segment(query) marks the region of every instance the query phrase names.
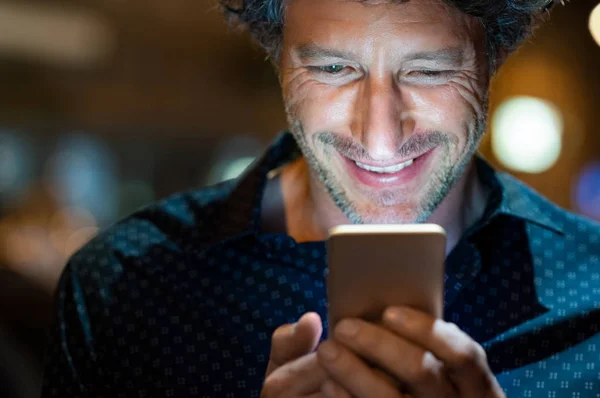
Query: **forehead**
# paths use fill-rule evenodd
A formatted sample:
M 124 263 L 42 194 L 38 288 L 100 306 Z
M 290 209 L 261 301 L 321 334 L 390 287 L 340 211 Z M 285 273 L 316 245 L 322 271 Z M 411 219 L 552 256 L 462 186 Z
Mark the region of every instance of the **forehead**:
M 341 38 L 350 39 L 357 44 L 372 41 L 398 40 L 402 36 L 406 42 L 400 44 L 405 46 L 410 43 L 417 45 L 422 38 L 429 40 L 434 37 L 438 40 L 445 41 L 449 45 L 462 41 L 470 41 L 474 38 L 481 36 L 482 28 L 476 19 L 463 13 L 440 0 L 407 0 L 403 1 L 385 0 L 362 1 L 358 0 L 289 0 L 286 12 L 285 35 L 291 35 L 298 39 L 334 41 Z

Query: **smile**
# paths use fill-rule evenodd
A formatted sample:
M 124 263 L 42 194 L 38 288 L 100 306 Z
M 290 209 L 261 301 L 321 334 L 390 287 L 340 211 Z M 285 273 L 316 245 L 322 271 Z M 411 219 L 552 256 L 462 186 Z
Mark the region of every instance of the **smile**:
M 407 160 L 409 161 L 390 166 L 383 167 L 379 167 L 367 165 L 357 161 L 353 162 L 360 168 L 369 171 L 382 174 L 386 174 L 395 173 L 413 164 L 414 159 Z
M 435 147 L 426 152 L 407 160 L 394 164 L 382 166 L 377 166 L 360 162 L 340 154 L 347 171 L 347 175 L 355 181 L 362 185 L 374 190 L 389 189 L 395 186 L 400 186 L 407 187 L 407 184 L 412 184 L 419 187 L 419 182 L 425 181 L 426 175 L 436 151 Z

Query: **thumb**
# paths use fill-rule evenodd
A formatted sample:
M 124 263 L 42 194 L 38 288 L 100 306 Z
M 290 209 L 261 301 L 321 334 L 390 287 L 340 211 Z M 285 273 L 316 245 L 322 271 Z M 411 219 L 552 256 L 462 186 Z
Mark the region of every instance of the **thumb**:
M 315 312 L 304 314 L 297 323 L 284 325 L 276 329 L 272 337 L 270 357 L 267 369 L 266 376 L 282 365 L 312 352 L 316 349 L 322 333 L 322 325 L 320 316 Z

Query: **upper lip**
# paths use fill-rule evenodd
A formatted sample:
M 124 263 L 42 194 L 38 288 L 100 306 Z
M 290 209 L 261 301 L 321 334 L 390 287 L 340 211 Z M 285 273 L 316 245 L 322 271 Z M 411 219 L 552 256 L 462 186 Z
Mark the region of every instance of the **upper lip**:
M 435 148 L 432 148 L 416 156 L 411 157 L 404 160 L 395 161 L 393 162 L 388 162 L 384 164 L 382 163 L 373 162 L 369 161 L 357 160 L 350 158 L 346 158 L 354 162 L 358 162 L 365 165 L 372 167 L 383 168 L 394 166 L 413 160 L 427 153 L 433 149 Z

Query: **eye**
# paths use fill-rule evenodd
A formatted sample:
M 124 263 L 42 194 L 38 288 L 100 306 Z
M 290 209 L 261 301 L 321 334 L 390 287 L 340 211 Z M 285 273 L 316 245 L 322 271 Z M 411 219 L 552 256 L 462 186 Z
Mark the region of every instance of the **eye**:
M 404 76 L 407 82 L 411 82 L 415 84 L 424 84 L 429 85 L 433 84 L 444 83 L 449 78 L 453 75 L 454 71 L 450 70 L 442 70 L 423 69 L 417 70 L 408 71 Z
M 445 73 L 444 71 L 430 70 L 420 70 L 418 71 L 412 72 L 415 73 L 418 75 L 429 77 L 435 77 L 443 75 Z
M 346 69 L 346 66 L 339 64 L 334 64 L 330 65 L 320 66 L 316 67 L 317 70 L 328 74 L 332 74 L 333 75 L 338 74 Z
M 417 78 L 422 78 L 429 79 L 440 78 L 444 77 L 451 76 L 454 71 L 450 70 L 416 70 L 409 73 L 408 76 L 411 76 Z

